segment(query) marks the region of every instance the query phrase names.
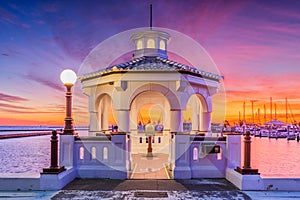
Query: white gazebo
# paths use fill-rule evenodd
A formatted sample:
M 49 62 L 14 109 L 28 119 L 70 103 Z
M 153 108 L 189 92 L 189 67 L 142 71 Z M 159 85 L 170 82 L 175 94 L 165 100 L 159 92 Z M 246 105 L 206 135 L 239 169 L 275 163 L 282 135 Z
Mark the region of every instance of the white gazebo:
M 160 106 L 163 110 L 162 122 L 165 130 L 172 132 L 183 132 L 183 112 L 186 110 L 188 103 L 192 111 L 191 121 L 193 133 L 201 132 L 206 134 L 210 134 L 210 129 L 212 106 L 212 96 L 216 93 L 222 76 L 200 70 L 194 67 L 185 65 L 174 61 L 168 60 L 167 51 L 167 43 L 170 36 L 168 33 L 156 30 L 144 30 L 133 34 L 131 38 L 135 45 L 135 51 L 132 60 L 120 64 L 107 67 L 98 71 L 87 74 L 79 77 L 85 94 L 89 97 L 89 102 L 90 124 L 89 135 L 92 136 L 109 131 L 112 124 L 108 124 L 112 117 L 120 132 L 130 133 L 137 130 L 139 109 L 145 104 L 154 103 Z
M 136 32 L 131 36 L 135 49 L 132 60 L 119 64 L 107 67 L 94 72 L 79 76 L 84 93 L 89 97 L 89 106 L 90 122 L 88 138 L 76 137 L 74 144 L 62 138 L 62 143 L 73 153 L 73 157 L 62 159 L 62 164 L 67 166 L 75 162 L 78 176 L 83 177 L 130 178 L 128 174 L 133 174 L 132 169 L 141 161 L 136 159 L 139 155 L 146 154 L 148 158 L 154 156 L 165 159 L 162 163 L 162 167 L 169 171 L 174 179 L 209 177 L 217 178 L 224 177 L 227 164 L 227 157 L 228 149 L 226 145 L 226 138 L 220 137 L 212 138 L 211 129 L 212 96 L 217 93 L 222 76 L 185 65 L 168 59 L 167 46 L 170 35 L 165 32 L 151 29 Z M 147 126 L 143 119 L 141 110 L 148 105 L 154 105 L 160 110 L 148 117 Z M 99 159 L 99 163 L 97 165 L 92 159 Z M 188 120 L 182 117 L 188 115 Z M 106 137 L 110 141 L 104 141 Z M 239 158 L 233 163 L 238 162 Z
M 167 50 L 167 43 L 170 36 L 167 32 L 149 29 L 137 32 L 130 37 L 135 45 L 135 51 L 131 61 L 107 67 L 79 77 L 84 92 L 89 98 L 89 111 L 90 117 L 89 136 L 65 134 L 60 135 L 60 165 L 67 169 L 59 174 L 43 174 L 41 178 L 41 189 L 60 189 L 75 178 L 98 178 L 121 179 L 134 178 L 137 166 L 145 165 L 138 172 L 162 170 L 171 178 L 178 179 L 203 178 L 225 178 L 234 179 L 238 176 L 234 170 L 241 162 L 241 135 L 212 136 L 210 128 L 212 107 L 212 96 L 217 93 L 222 76 L 203 71 L 191 66 L 185 65 L 168 59 Z M 147 125 L 143 119 L 143 109 L 153 106 L 157 106 L 152 116 L 148 116 Z M 161 167 L 151 166 L 151 161 L 146 167 L 145 160 L 161 159 Z M 188 119 L 183 117 L 188 115 Z

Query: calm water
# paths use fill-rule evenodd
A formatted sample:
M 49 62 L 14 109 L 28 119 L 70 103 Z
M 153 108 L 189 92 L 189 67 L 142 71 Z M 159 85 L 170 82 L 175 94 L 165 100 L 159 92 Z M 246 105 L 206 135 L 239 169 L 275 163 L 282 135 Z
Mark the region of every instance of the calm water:
M 264 177 L 295 177 L 300 178 L 300 142 L 294 141 L 296 140 L 288 141 L 285 139 L 281 139 L 275 140 L 277 139 L 262 138 L 252 137 L 251 156 L 252 168 L 258 168 L 260 173 Z
M 4 175 L 14 175 L 18 176 L 37 175 L 42 171 L 42 168 L 49 167 L 50 159 L 50 135 L 44 136 L 29 137 L 10 139 L 0 140 L 0 177 Z M 264 138 L 256 138 L 252 137 L 252 168 L 258 168 L 263 177 L 295 177 L 300 178 L 300 144 L 295 141 L 288 141 L 285 139 L 277 139 L 279 140 Z
M 46 136 L 26 137 L 22 138 L 4 139 L 0 140 L 0 174 L 5 173 L 11 174 L 15 174 L 19 176 L 24 176 L 38 174 L 42 171 L 42 168 L 49 166 L 50 160 L 50 136 L 48 135 Z

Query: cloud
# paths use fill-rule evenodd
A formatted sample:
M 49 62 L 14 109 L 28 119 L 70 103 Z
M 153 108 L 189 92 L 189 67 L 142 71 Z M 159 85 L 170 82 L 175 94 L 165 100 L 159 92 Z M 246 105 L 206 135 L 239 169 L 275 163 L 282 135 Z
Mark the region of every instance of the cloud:
M 0 107 L 10 108 L 17 109 L 32 110 L 33 110 L 33 108 L 22 106 L 18 106 L 4 103 L 0 103 Z
M 25 78 L 29 80 L 31 80 L 46 86 L 54 89 L 60 91 L 64 91 L 64 88 L 61 86 L 62 85 L 55 82 L 53 82 L 47 79 L 46 80 L 38 76 L 36 76 L 33 74 L 27 74 L 29 75 L 25 75 Z
M 17 18 L 5 9 L 1 7 L 0 8 L 0 22 L 6 24 L 10 24 L 17 25 L 19 22 L 18 23 Z
M 50 3 L 44 3 L 42 6 L 43 9 L 47 12 L 51 13 L 55 13 L 59 11 L 60 9 L 60 5 L 57 3 L 53 3 L 54 2 Z
M 28 99 L 22 97 L 11 95 L 6 94 L 2 93 L 0 93 L 0 101 L 13 102 L 19 102 L 28 101 Z
M 2 112 L 6 112 L 11 114 L 15 113 L 24 114 L 60 114 L 63 112 L 54 111 L 50 111 L 30 110 L 30 112 L 28 108 L 28 110 L 18 110 L 7 108 L 0 108 L 0 109 Z

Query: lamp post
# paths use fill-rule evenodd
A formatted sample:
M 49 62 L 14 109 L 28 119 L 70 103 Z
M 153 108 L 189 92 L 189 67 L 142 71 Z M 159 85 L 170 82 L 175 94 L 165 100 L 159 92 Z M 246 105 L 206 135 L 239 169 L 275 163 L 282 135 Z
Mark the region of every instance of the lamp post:
M 71 89 L 72 87 L 75 83 L 77 79 L 76 73 L 73 71 L 69 69 L 65 69 L 60 75 L 60 78 L 62 82 L 66 87 L 67 88 L 66 97 L 66 112 L 65 125 L 63 133 L 65 135 L 74 135 L 74 129 L 72 123 L 73 123 L 72 114 L 72 94 Z

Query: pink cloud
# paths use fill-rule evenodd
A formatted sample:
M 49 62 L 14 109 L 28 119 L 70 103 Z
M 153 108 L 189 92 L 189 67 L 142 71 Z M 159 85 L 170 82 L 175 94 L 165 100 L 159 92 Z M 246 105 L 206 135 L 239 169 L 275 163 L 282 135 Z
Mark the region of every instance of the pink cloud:
M 25 98 L 13 95 L 3 94 L 5 93 L 0 93 L 0 101 L 13 102 L 19 102 L 28 101 L 28 99 L 25 99 Z
M 33 110 L 33 108 L 26 107 L 24 106 L 20 106 L 3 103 L 0 103 L 0 107 L 7 108 L 17 109 L 28 110 Z
M 27 78 L 26 79 L 34 81 L 51 88 L 59 91 L 64 91 L 64 89 L 62 85 L 50 80 L 41 78 L 42 77 L 35 75 L 37 74 L 29 74 L 23 77 Z

